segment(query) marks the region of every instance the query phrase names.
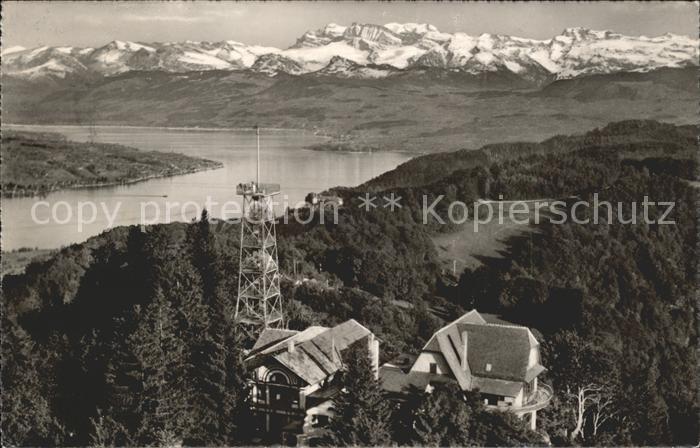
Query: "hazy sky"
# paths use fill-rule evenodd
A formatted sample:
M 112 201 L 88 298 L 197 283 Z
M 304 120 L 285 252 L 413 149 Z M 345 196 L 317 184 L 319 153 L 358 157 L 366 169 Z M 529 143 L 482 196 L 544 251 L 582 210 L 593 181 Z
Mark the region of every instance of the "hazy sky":
M 698 33 L 698 2 L 550 3 L 456 3 L 342 2 L 290 3 L 122 2 L 44 2 L 3 2 L 2 43 L 4 48 L 16 45 L 31 47 L 45 45 L 99 46 L 116 39 L 138 41 L 235 40 L 250 44 L 260 44 L 286 48 L 307 30 L 319 28 L 330 22 L 348 25 L 354 22 L 363 23 L 413 22 L 430 23 L 445 32 L 463 31 L 470 34 L 497 33 L 536 38 L 549 38 L 567 27 L 580 26 L 596 29 L 610 29 L 626 34 L 651 36 L 671 32 L 696 37 Z

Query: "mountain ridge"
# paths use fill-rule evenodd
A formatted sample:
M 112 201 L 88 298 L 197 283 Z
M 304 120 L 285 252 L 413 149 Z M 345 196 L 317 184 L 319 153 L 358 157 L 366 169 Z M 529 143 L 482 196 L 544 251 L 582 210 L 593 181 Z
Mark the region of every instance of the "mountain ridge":
M 53 80 L 43 83 L 5 77 L 3 88 L 3 119 L 9 123 L 43 124 L 122 125 L 216 128 L 254 126 L 299 129 L 331 137 L 329 146 L 314 149 L 365 151 L 369 148 L 424 153 L 479 147 L 491 141 L 540 140 L 555 133 L 573 133 L 621 119 L 653 119 L 682 124 L 693 123 L 697 114 L 697 72 L 695 68 L 665 68 L 643 73 L 619 73 L 587 76 L 555 81 L 542 88 L 533 88 L 510 72 L 486 72 L 479 76 L 433 68 L 399 70 L 390 77 L 367 79 L 348 77 L 348 72 L 368 69 L 337 58 L 333 65 L 340 73 L 293 75 L 281 73 L 273 77 L 247 70 L 215 70 L 184 73 L 133 71 L 87 81 Z
M 342 72 L 343 77 L 373 78 L 391 76 L 395 70 L 410 70 L 428 67 L 477 75 L 488 72 L 508 72 L 530 81 L 574 78 L 580 76 L 631 71 L 643 72 L 665 67 L 698 66 L 698 39 L 670 33 L 655 37 L 627 36 L 608 30 L 601 31 L 578 27 L 566 29 L 549 39 L 541 40 L 486 33 L 476 36 L 461 32 L 445 33 L 430 24 L 404 23 L 388 23 L 384 25 L 352 23 L 349 27 L 332 23 L 320 29 L 307 31 L 286 49 L 246 44 L 231 40 L 218 42 L 196 41 L 150 43 L 115 40 L 101 47 L 46 46 L 28 49 L 18 46 L 2 49 L 2 71 L 4 75 L 32 80 L 47 77 L 60 78 L 89 75 L 109 76 L 130 71 L 154 71 L 181 72 L 215 70 L 250 70 L 272 76 L 282 73 L 296 75 L 318 73 L 326 77 L 332 71 L 334 58 L 340 58 L 371 69 Z M 387 66 L 383 73 L 373 70 L 370 66 Z

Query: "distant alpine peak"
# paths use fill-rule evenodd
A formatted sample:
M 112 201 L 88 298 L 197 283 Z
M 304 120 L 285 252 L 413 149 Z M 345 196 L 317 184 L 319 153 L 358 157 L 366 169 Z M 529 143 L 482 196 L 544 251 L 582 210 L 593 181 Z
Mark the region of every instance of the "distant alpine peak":
M 348 25 L 329 23 L 315 30 L 306 31 L 292 46 L 285 49 L 247 44 L 233 40 L 219 42 L 197 41 L 152 43 L 115 40 L 99 48 L 61 47 L 43 47 L 28 49 L 14 47 L 2 49 L 2 73 L 13 76 L 39 78 L 43 76 L 62 77 L 92 73 L 107 76 L 135 70 L 179 72 L 209 70 L 250 70 L 272 76 L 278 73 L 352 77 L 377 77 L 392 76 L 400 70 L 457 70 L 472 74 L 502 71 L 527 79 L 568 78 L 625 71 L 647 71 L 665 67 L 697 66 L 699 57 L 698 38 L 668 33 L 656 37 L 628 36 L 608 30 L 594 30 L 583 27 L 570 27 L 548 39 L 533 39 L 501 34 L 483 33 L 478 35 L 461 32 L 447 33 L 430 24 L 389 22 L 385 24 L 355 23 Z
M 327 65 L 323 69 L 319 70 L 319 73 L 330 74 L 337 74 L 343 72 L 343 73 L 352 71 L 354 68 L 362 66 L 352 61 L 340 56 L 333 56 Z
M 147 51 L 155 51 L 155 49 L 151 47 L 133 42 L 129 41 L 114 40 L 105 46 L 106 47 L 113 48 L 118 50 L 138 51 L 143 49 Z
M 332 76 L 342 78 L 362 78 L 366 79 L 373 78 L 384 78 L 394 74 L 398 71 L 390 66 L 364 65 L 359 64 L 353 61 L 340 56 L 333 56 L 328 64 L 320 70 L 314 73 L 317 75 L 324 76 Z
M 325 35 L 338 37 L 343 35 L 343 34 L 347 28 L 346 26 L 339 25 L 335 23 L 329 23 L 323 28 L 323 32 Z
M 343 37 L 347 39 L 361 39 L 368 43 L 374 43 L 386 46 L 400 46 L 402 43 L 402 39 L 397 35 L 387 28 L 381 25 L 354 23 L 344 31 Z
M 424 23 L 420 24 L 416 23 L 403 23 L 403 24 L 392 22 L 384 25 L 384 27 L 388 29 L 397 34 L 405 34 L 410 33 L 421 34 L 425 34 L 429 32 L 438 32 L 438 30 L 435 26 L 428 24 Z
M 357 65 L 355 62 L 345 58 L 341 56 L 333 56 L 329 62 L 328 66 L 345 66 L 345 67 Z
M 26 48 L 21 46 L 11 46 L 13 47 L 4 48 L 2 49 L 1 54 L 3 55 L 12 53 L 26 50 Z
M 593 30 L 588 28 L 582 27 L 568 27 L 570 28 L 565 28 L 561 34 L 563 36 L 567 36 L 579 41 L 595 39 L 603 39 L 615 36 L 622 36 L 619 34 L 613 32 L 609 30 Z

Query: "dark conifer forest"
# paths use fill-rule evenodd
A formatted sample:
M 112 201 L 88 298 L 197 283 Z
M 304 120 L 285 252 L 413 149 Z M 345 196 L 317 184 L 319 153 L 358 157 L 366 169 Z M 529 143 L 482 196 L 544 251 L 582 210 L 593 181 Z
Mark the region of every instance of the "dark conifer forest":
M 331 444 L 470 445 L 698 445 L 697 167 L 697 127 L 628 120 L 575 136 L 556 136 L 540 143 L 494 144 L 480 149 L 420 157 L 359 187 L 335 189 L 346 205 L 339 210 L 339 221 L 277 224 L 285 315 L 289 328 L 335 324 L 353 317 L 380 337 L 382 363 L 403 352 L 415 353 L 444 322 L 474 308 L 532 328 L 541 343 L 546 382 L 554 387 L 554 400 L 538 417 L 538 433 L 529 432 L 513 415 L 486 412 L 475 394 L 464 397 L 446 387 L 426 396 L 417 392 L 403 404 L 386 406 L 371 378 L 347 374 L 347 393 L 335 405 L 366 424 L 362 434 L 356 428 L 332 427 Z M 28 265 L 25 273 L 3 277 L 2 430 L 5 445 L 117 446 L 130 445 L 249 445 L 255 438 L 247 424 L 247 391 L 244 349 L 249 342 L 233 321 L 238 275 L 238 224 L 210 219 L 205 213 L 197 222 L 115 229 L 64 249 L 49 260 Z M 431 236 L 459 229 L 459 224 L 422 223 L 423 196 L 472 203 L 478 199 L 552 199 L 620 202 L 623 219 L 638 218 L 636 224 L 624 224 L 601 208 L 563 208 L 580 219 L 604 217 L 596 224 L 542 222 L 529 234 L 511 237 L 501 257 L 481 257 L 479 266 L 451 278 L 442 268 Z M 368 211 L 356 206 L 364 192 L 401 195 L 403 207 L 393 212 L 382 207 Z M 658 202 L 676 203 L 666 217 L 675 224 L 657 224 L 667 208 Z M 629 206 L 646 200 L 657 203 L 646 210 Z

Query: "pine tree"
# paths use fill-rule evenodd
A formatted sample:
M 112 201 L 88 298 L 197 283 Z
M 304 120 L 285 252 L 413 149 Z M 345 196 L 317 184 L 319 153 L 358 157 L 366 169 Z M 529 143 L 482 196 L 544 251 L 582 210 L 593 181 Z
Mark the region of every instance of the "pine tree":
M 367 346 L 365 341 L 361 341 L 348 348 L 344 361 L 344 368 L 340 382 L 341 390 L 334 399 L 333 408 L 335 415 L 331 420 L 328 427 L 328 436 L 326 442 L 331 445 L 342 446 L 383 446 L 391 443 L 390 428 L 391 409 L 375 377 Z
M 485 410 L 478 415 L 479 427 L 479 435 L 474 444 L 478 444 L 488 446 L 503 446 L 507 447 L 520 446 L 534 446 L 542 442 L 540 436 L 528 428 L 525 419 L 518 418 L 514 413 L 507 411 L 487 411 Z
M 476 430 L 472 421 L 476 413 L 473 408 L 466 403 L 464 394 L 458 386 L 451 384 L 440 385 L 440 386 L 425 396 L 422 403 L 417 410 L 413 426 L 415 433 L 415 444 L 426 446 L 468 446 L 476 444 L 472 433 Z
M 91 424 L 90 445 L 96 448 L 104 448 L 116 446 L 119 446 L 126 430 L 125 428 L 108 416 L 103 415 L 102 411 L 98 407 L 96 417 L 92 417 L 90 420 Z
M 224 427 L 226 423 L 223 418 L 225 411 L 224 407 L 226 391 L 226 359 L 225 332 L 228 325 L 226 309 L 220 285 L 219 259 L 214 238 L 211 232 L 206 210 L 203 210 L 200 221 L 190 224 L 187 230 L 186 245 L 190 256 L 189 261 L 197 280 L 201 294 L 189 302 L 190 325 L 198 331 L 192 335 L 190 352 L 191 358 L 193 389 L 193 417 L 197 424 L 193 425 L 192 442 L 198 444 L 222 444 L 226 436 Z
M 111 445 L 131 445 L 136 444 L 135 438 L 143 416 L 142 403 L 140 397 L 143 391 L 142 366 L 136 353 L 137 349 L 131 336 L 135 330 L 138 320 L 139 312 L 138 308 L 114 319 L 115 332 L 108 348 L 111 355 L 107 361 L 105 372 L 105 386 L 106 404 L 102 414 L 110 419 L 105 422 L 98 419 L 93 419 L 93 429 L 99 429 L 108 434 Z M 99 437 L 94 432 L 91 437 Z
M 145 320 L 147 315 L 144 311 L 155 292 L 154 280 L 157 276 L 160 261 L 166 257 L 162 249 L 165 245 L 166 233 L 157 226 L 148 233 L 135 226 L 130 229 L 127 241 L 126 262 L 127 277 L 130 281 L 126 286 L 131 304 L 112 318 L 110 336 L 106 344 L 107 355 L 104 380 L 105 388 L 105 404 L 103 409 L 98 409 L 95 417 L 91 418 L 92 426 L 92 443 L 113 445 L 138 444 L 147 404 L 142 398 L 146 386 L 144 361 L 146 357 L 144 351 L 153 349 L 153 345 L 140 339 L 139 332 L 146 325 Z
M 157 226 L 144 233 L 134 226 L 130 232 L 127 247 L 128 272 L 132 282 L 129 288 L 134 303 L 114 318 L 105 378 L 107 394 L 103 416 L 93 419 L 94 431 L 101 431 L 103 435 L 93 432 L 93 439 L 104 439 L 103 434 L 108 434 L 112 444 L 158 444 L 161 432 L 171 430 L 182 431 L 183 424 L 187 419 L 187 368 L 186 345 L 181 337 L 183 317 L 179 315 L 182 293 L 175 286 L 181 284 L 176 249 L 171 233 L 162 226 Z
M 405 389 L 406 394 L 405 399 L 400 401 L 392 413 L 391 422 L 392 420 L 392 438 L 394 442 L 401 446 L 414 445 L 416 437 L 414 429 L 415 417 L 423 401 L 424 397 L 423 391 L 418 387 L 410 385 Z
M 665 440 L 669 440 L 668 415 L 668 406 L 657 392 L 658 386 L 658 372 L 656 364 L 652 363 L 646 372 L 640 372 L 635 380 L 637 394 L 628 394 L 629 402 L 629 413 L 633 417 L 634 426 L 632 432 L 633 443 L 641 445 L 663 445 Z M 634 402 L 631 401 L 634 396 Z
M 169 439 L 181 440 L 181 430 L 183 426 L 187 404 L 182 393 L 185 362 L 184 354 L 186 346 L 177 333 L 174 317 L 175 312 L 159 287 L 148 307 L 138 329 L 130 339 L 137 344 L 136 354 L 140 362 L 143 374 L 143 416 L 138 438 L 140 444 L 150 445 L 155 444 L 160 445 L 164 434 L 168 434 Z
M 227 444 L 238 444 L 249 440 L 253 426 L 247 424 L 251 419 L 248 403 L 249 394 L 248 375 L 244 361 L 243 340 L 243 335 L 236 326 L 231 325 L 226 328 L 226 338 L 225 342 L 226 352 L 225 362 L 226 378 L 224 398 L 223 402 L 222 429 L 224 439 Z
M 3 446 L 15 445 L 19 446 L 55 444 L 59 435 L 59 428 L 52 416 L 37 366 L 36 355 L 33 351 L 33 344 L 29 336 L 15 321 L 3 316 L 2 321 L 2 358 L 3 362 L 2 371 L 2 442 Z

